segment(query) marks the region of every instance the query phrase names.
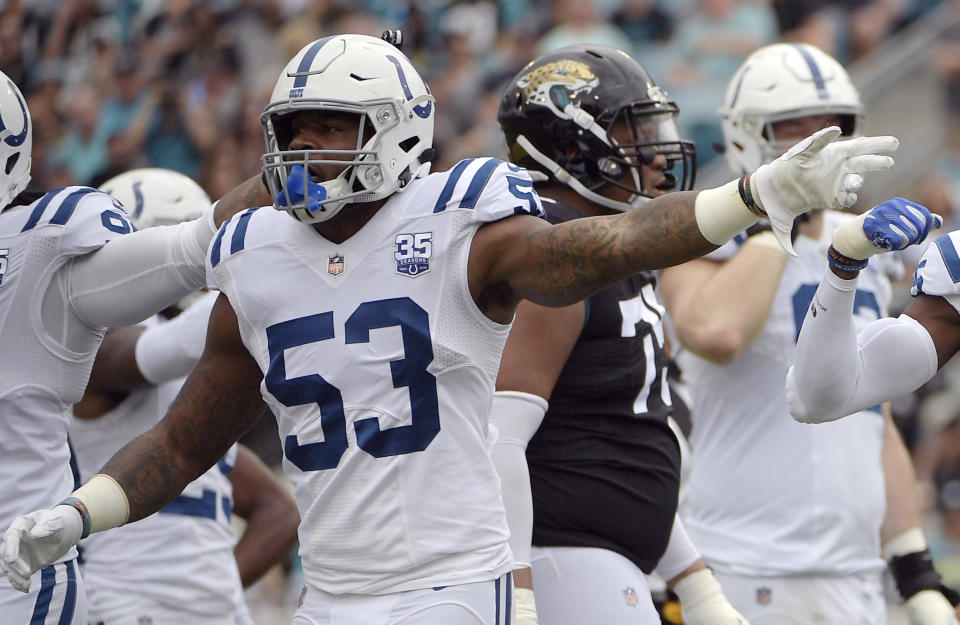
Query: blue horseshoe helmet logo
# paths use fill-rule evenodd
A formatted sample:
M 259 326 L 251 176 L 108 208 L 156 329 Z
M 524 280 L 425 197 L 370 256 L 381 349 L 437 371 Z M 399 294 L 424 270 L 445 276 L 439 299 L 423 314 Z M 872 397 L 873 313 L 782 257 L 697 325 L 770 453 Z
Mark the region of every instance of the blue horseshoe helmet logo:
M 408 85 L 406 77 L 399 60 L 394 55 L 387 55 L 386 58 L 394 64 L 397 70 L 398 74 L 404 94 L 408 101 L 413 99 L 413 95 Z M 428 102 L 425 104 L 413 107 L 413 111 L 420 117 L 425 119 L 429 117 L 432 107 L 432 103 Z M 427 93 L 430 94 L 429 89 L 427 86 Z
M 17 147 L 23 144 L 26 138 L 29 126 L 29 117 L 26 111 L 25 105 L 18 91 L 12 82 L 8 80 L 8 84 L 11 90 L 18 100 L 24 119 L 23 128 L 21 132 L 15 135 L 11 134 L 5 137 L 3 141 L 11 147 Z M 2 117 L 0 117 L 0 130 L 7 130 L 6 126 L 3 122 Z

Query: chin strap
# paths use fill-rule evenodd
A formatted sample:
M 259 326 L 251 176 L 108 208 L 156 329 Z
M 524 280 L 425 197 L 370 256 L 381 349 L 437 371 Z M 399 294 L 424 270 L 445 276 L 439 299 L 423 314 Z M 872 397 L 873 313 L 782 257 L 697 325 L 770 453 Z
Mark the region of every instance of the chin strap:
M 626 211 L 638 207 L 650 199 L 637 194 L 630 202 L 622 202 L 613 200 L 588 189 L 576 178 L 557 163 L 537 149 L 523 134 L 517 136 L 516 142 L 537 162 L 547 168 L 555 179 L 571 187 L 581 196 L 602 206 L 619 211 Z M 532 180 L 537 181 L 539 177 L 534 177 L 532 173 L 539 173 L 541 177 L 545 175 L 538 172 L 531 172 Z M 548 180 L 545 176 L 542 180 Z
M 568 102 L 562 111 L 562 115 L 557 115 L 562 118 L 564 115 L 578 126 L 590 132 L 600 140 L 605 145 L 616 150 L 626 160 L 626 156 L 621 149 L 612 144 L 607 133 L 596 121 L 594 117 L 584 110 Z M 642 183 L 638 171 L 634 168 L 630 168 L 630 172 L 634 182 L 636 189 L 643 189 Z

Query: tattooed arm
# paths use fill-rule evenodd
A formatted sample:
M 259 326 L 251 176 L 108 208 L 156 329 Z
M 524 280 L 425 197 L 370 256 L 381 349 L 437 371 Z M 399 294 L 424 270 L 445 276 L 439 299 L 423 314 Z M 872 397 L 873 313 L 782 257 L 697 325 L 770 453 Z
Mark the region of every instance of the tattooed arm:
M 217 229 L 225 221 L 235 214 L 248 208 L 272 205 L 272 199 L 261 179 L 261 175 L 252 177 L 235 187 L 220 199 L 215 205 L 214 220 Z
M 113 457 L 101 471 L 59 505 L 17 517 L 7 529 L 0 544 L 0 564 L 14 587 L 23 592 L 29 591 L 31 574 L 68 554 L 75 544 L 89 533 L 101 531 L 143 518 L 156 511 L 174 499 L 186 485 L 215 463 L 264 410 L 259 388 L 262 377 L 259 367 L 241 343 L 236 315 L 225 296 L 220 295 L 211 314 L 204 352 L 163 420 L 152 429 L 130 442 Z
M 516 216 L 482 226 L 475 235 L 470 255 L 469 274 L 471 292 L 479 307 L 493 320 L 509 321 L 519 300 L 526 299 L 545 306 L 563 306 L 579 301 L 608 285 L 641 271 L 675 265 L 700 256 L 716 248 L 701 232 L 693 209 L 698 192 L 676 192 L 656 198 L 639 209 L 615 215 L 577 219 L 554 226 L 534 217 Z
M 211 314 L 204 352 L 162 421 L 119 451 L 104 467 L 101 473 L 113 477 L 125 493 L 129 503 L 129 522 L 145 517 L 173 500 L 186 485 L 214 464 L 241 435 L 257 420 L 264 410 L 259 388 L 262 377 L 260 368 L 241 342 L 236 315 L 225 296 L 220 294 Z

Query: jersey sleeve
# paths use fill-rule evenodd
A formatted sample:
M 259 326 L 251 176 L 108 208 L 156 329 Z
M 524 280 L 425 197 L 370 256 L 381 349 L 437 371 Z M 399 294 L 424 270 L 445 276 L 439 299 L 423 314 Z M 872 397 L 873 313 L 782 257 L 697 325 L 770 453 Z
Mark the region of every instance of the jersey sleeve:
M 541 200 L 526 169 L 498 159 L 490 158 L 474 158 L 460 161 L 450 171 L 437 199 L 434 212 L 456 209 L 472 209 L 475 220 L 483 223 L 495 221 L 515 215 L 530 215 L 546 218 Z
M 122 205 L 112 197 L 95 189 L 84 187 L 67 187 L 62 189 L 48 193 L 35 204 L 23 229 L 24 231 L 35 228 L 58 226 L 62 228 L 60 236 L 60 253 L 70 255 L 81 255 L 100 248 L 110 240 L 134 230 Z
M 960 231 L 953 231 L 939 237 L 929 246 L 919 262 L 915 271 L 911 295 L 915 297 L 920 294 L 943 297 L 960 313 L 960 255 L 958 251 L 960 247 Z
M 227 258 L 244 249 L 246 245 L 248 223 L 259 207 L 253 207 L 233 216 L 223 223 L 211 242 L 208 249 L 205 262 L 207 287 L 212 289 L 223 290 L 219 283 L 223 273 L 217 269 Z

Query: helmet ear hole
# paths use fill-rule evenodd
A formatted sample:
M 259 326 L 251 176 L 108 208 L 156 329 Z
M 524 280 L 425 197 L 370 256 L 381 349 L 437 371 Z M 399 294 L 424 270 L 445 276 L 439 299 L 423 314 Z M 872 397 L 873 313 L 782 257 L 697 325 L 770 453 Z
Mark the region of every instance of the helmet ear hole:
M 5 174 L 9 176 L 19 159 L 20 155 L 19 153 L 15 153 L 8 158 L 5 167 Z
M 610 157 L 603 157 L 597 162 L 598 169 L 605 175 L 618 178 L 623 174 L 623 169 L 620 164 Z
M 412 148 L 419 142 L 419 138 L 415 136 L 414 137 L 410 137 L 402 141 L 398 144 L 401 149 L 406 153 L 409 153 Z

